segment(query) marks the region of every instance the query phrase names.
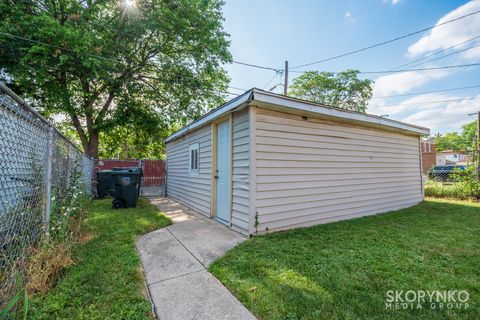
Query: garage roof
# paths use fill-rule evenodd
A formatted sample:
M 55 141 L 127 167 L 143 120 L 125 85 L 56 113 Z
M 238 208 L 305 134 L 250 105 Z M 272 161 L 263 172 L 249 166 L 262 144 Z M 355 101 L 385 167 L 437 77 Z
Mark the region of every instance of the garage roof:
M 409 124 L 394 120 L 378 116 L 368 114 L 324 105 L 286 96 L 281 95 L 254 88 L 252 88 L 244 93 L 221 106 L 212 110 L 165 139 L 166 144 L 167 143 L 221 116 L 226 113 L 244 108 L 246 106 L 252 102 L 257 102 L 274 107 L 280 108 L 283 110 L 288 109 L 305 112 L 312 115 L 324 116 L 330 118 L 350 121 L 373 126 L 399 130 L 407 133 L 421 135 L 429 135 L 431 131 L 427 128 Z

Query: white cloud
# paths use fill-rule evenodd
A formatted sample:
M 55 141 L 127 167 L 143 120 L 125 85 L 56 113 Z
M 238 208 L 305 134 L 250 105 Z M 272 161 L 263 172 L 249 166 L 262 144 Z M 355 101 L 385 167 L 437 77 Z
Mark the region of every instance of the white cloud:
M 460 58 L 464 60 L 471 61 L 477 61 L 480 56 L 480 45 L 477 46 L 462 53 L 461 52 Z
M 379 115 L 388 114 L 391 118 L 431 128 L 431 133 L 459 130 L 462 125 L 473 120 L 467 114 L 478 111 L 479 99 L 470 99 L 457 101 L 430 103 L 421 103 L 434 101 L 462 99 L 466 97 L 435 93 L 401 98 L 397 97 L 384 97 L 392 95 L 421 91 L 420 87 L 445 78 L 456 73 L 465 72 L 470 69 L 450 69 L 446 70 L 422 71 L 411 71 L 384 75 L 376 79 L 373 92 L 373 98 L 368 108 L 368 112 Z M 425 55 L 438 50 L 447 48 L 478 36 L 478 30 L 480 30 L 480 13 L 433 29 L 427 34 L 409 47 L 406 56 L 413 58 Z M 480 57 L 480 38 L 474 42 L 469 42 L 464 45 L 457 46 L 454 50 L 472 48 L 452 56 L 448 62 L 418 66 L 420 69 L 442 65 L 468 63 L 476 62 Z M 476 0 L 467 3 L 450 12 L 437 21 L 437 25 L 475 11 L 480 10 L 480 0 Z
M 468 116 L 468 113 L 478 112 L 478 102 L 480 98 L 479 94 L 475 100 L 469 99 L 471 100 L 454 101 L 437 104 L 435 107 L 427 109 L 423 108 L 419 111 L 404 118 L 402 121 L 423 126 L 429 127 L 432 134 L 439 132 L 444 132 L 454 130 L 458 130 L 461 126 L 474 120 L 473 118 Z M 455 99 L 455 97 L 450 96 L 448 100 Z
M 454 45 L 478 36 L 478 32 L 480 29 L 480 15 L 476 14 L 462 19 L 433 29 L 425 36 L 420 39 L 408 48 L 407 56 L 414 57 L 440 49 L 444 49 Z M 437 25 L 470 13 L 480 10 L 480 0 L 475 0 L 467 3 L 450 12 L 437 21 Z M 462 48 L 460 46 L 456 48 Z
M 392 102 L 386 103 L 384 99 L 379 99 L 370 106 L 369 107 L 369 113 L 374 113 L 378 115 L 388 115 L 395 118 L 398 114 L 416 112 L 423 110 L 437 108 L 445 104 L 440 102 L 436 103 L 431 103 L 429 102 L 436 101 L 440 101 L 456 99 L 462 98 L 451 96 L 431 93 L 411 97 L 399 102 Z M 428 101 L 429 103 L 423 103 Z
M 372 97 L 406 93 L 413 88 L 418 87 L 431 81 L 440 79 L 448 75 L 450 71 L 442 70 L 434 70 L 430 71 L 413 71 L 391 74 L 376 78 Z
M 384 3 L 389 3 L 393 5 L 399 4 L 398 3 L 402 0 L 383 0 Z

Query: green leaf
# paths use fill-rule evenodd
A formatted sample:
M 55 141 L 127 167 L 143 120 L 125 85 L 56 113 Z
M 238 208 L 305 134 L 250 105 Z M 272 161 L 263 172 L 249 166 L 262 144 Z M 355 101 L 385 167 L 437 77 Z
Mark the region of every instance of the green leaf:
M 17 293 L 5 306 L 0 312 L 0 319 L 5 318 L 9 319 L 13 318 L 13 316 L 11 312 L 11 309 L 17 304 L 20 299 L 20 293 Z
M 28 311 L 29 307 L 29 299 L 27 290 L 25 288 L 24 293 L 23 310 L 23 319 L 26 320 L 27 320 Z

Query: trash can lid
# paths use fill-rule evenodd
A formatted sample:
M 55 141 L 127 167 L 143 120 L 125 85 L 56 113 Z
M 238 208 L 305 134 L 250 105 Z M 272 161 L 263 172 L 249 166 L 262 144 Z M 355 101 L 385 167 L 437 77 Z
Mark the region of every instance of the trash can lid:
M 111 173 L 114 174 L 138 174 L 142 175 L 143 173 L 141 168 L 135 167 L 126 167 L 124 168 L 112 168 Z
M 97 175 L 99 173 L 109 173 L 110 174 L 114 172 L 114 170 L 106 169 L 108 170 L 101 170 L 97 171 Z

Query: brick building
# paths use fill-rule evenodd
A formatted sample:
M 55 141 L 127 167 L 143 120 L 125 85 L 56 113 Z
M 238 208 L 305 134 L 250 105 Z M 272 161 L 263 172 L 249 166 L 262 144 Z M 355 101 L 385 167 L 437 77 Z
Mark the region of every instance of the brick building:
M 436 153 L 435 142 L 426 140 L 422 140 L 420 145 L 421 149 L 422 157 L 422 170 L 423 174 L 427 174 L 430 169 L 436 165 Z

